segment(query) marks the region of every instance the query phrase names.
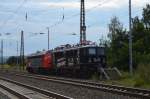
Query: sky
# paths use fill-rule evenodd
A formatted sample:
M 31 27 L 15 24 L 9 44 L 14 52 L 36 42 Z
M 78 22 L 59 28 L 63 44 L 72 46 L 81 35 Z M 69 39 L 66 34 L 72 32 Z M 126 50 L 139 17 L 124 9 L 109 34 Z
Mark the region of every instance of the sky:
M 19 55 L 21 30 L 24 30 L 25 54 L 27 54 L 32 53 L 38 51 L 36 50 L 41 50 L 46 49 L 47 51 L 47 27 L 51 28 L 50 29 L 50 48 L 54 48 L 57 46 L 67 44 L 75 44 L 79 42 L 80 18 L 80 0 L 0 0 L 0 40 L 4 39 L 4 55 L 7 56 L 17 55 L 17 41 L 18 43 L 18 55 Z M 87 39 L 96 42 L 98 42 L 100 38 L 106 39 L 107 38 L 108 30 L 108 23 L 109 25 L 110 20 L 113 16 L 117 16 L 122 23 L 123 23 L 124 27 L 128 29 L 128 0 L 85 0 L 86 16 L 87 35 Z M 132 17 L 138 16 L 141 17 L 142 13 L 142 9 L 149 3 L 150 5 L 150 0 L 132 0 Z M 78 35 L 71 35 L 72 33 L 76 33 Z M 26 18 L 26 12 L 27 14 L 27 21 Z M 44 34 L 39 34 L 41 33 L 46 33 Z M 6 35 L 9 34 L 11 35 Z

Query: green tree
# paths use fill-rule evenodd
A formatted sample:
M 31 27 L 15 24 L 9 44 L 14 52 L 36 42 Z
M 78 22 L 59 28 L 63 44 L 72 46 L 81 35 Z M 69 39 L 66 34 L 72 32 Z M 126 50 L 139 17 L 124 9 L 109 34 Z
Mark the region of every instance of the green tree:
M 108 65 L 117 67 L 121 69 L 125 69 L 127 67 L 128 63 L 128 49 L 127 51 L 128 47 L 127 43 L 128 41 L 128 36 L 125 29 L 123 28 L 123 24 L 121 23 L 117 17 L 113 17 L 111 20 L 109 26 L 108 24 L 109 30 L 108 37 L 110 40 L 110 48 L 109 46 L 107 51 L 108 53 Z
M 15 56 L 11 56 L 11 58 L 10 56 L 6 62 L 7 64 L 12 65 L 12 66 L 17 64 L 17 62 L 20 63 L 20 58 Z
M 129 51 L 128 44 L 129 46 L 128 38 L 128 34 L 126 30 L 124 29 L 123 25 L 119 20 L 117 17 L 113 17 L 110 22 L 108 26 L 109 30 L 108 36 L 109 40 L 109 43 L 107 47 L 107 51 L 108 55 L 107 54 L 108 60 L 108 65 L 111 66 L 115 66 L 119 68 L 124 70 L 128 70 L 129 56 Z M 144 9 L 143 7 L 143 15 L 141 19 L 138 17 L 133 18 L 132 21 L 132 29 L 133 47 L 133 62 L 134 70 L 136 69 L 138 65 L 144 63 L 144 64 L 150 62 L 150 48 L 149 44 L 150 40 L 150 6 L 148 3 Z
M 149 44 L 150 40 L 150 5 L 146 5 L 146 8 L 143 9 L 143 17 L 144 18 L 140 19 L 137 17 L 134 18 L 132 22 L 133 22 L 132 34 L 133 36 L 133 64 L 136 69 L 137 65 L 142 64 L 140 63 L 145 63 L 146 61 L 144 60 L 149 60 L 150 60 L 150 58 L 148 59 L 147 56 L 148 55 L 150 54 L 150 48 Z
M 143 8 L 143 19 L 142 19 L 145 25 L 146 29 L 150 29 L 150 5 L 148 4 L 147 3 L 146 8 Z

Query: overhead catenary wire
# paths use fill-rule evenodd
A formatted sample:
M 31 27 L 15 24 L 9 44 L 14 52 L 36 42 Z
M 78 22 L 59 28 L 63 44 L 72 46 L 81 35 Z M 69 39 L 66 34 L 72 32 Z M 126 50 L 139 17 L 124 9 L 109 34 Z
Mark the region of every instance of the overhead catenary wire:
M 9 20 L 13 19 L 14 15 L 18 13 L 19 9 L 20 11 L 23 6 L 28 0 L 23 0 L 21 4 L 17 7 L 15 11 L 11 12 L 14 14 L 12 16 L 12 14 L 8 16 L 9 17 L 5 20 L 4 21 L 0 26 L 1 27 L 5 26 L 8 22 Z
M 50 28 L 54 28 L 58 26 L 59 25 L 64 23 L 70 19 L 74 18 L 80 15 L 80 13 L 78 13 L 68 16 L 65 15 L 65 13 L 64 9 L 65 9 L 63 6 L 62 14 L 59 20 L 55 22 L 53 22 L 55 23 L 49 26 Z M 100 3 L 93 7 L 86 10 L 86 13 L 93 11 L 93 9 L 95 9 L 100 6 L 101 6 L 107 2 L 105 1 L 107 1 L 109 0 L 105 0 L 103 1 L 100 2 Z M 27 1 L 28 0 L 24 0 L 21 5 L 16 9 L 19 9 L 23 7 L 23 6 Z M 28 14 L 26 11 L 26 17 L 25 15 L 27 21 L 28 19 Z M 93 25 L 89 25 L 87 27 L 89 28 Z M 15 11 L 13 11 L 17 13 L 19 11 L 17 10 Z M 40 31 L 41 33 L 44 29 L 45 31 L 45 28 Z M 15 27 L 18 28 L 18 27 L 19 26 Z M 14 14 L 15 14 L 15 13 L 14 12 Z M 9 20 L 8 19 L 8 21 L 9 21 Z M 7 22 L 6 21 L 6 23 L 7 23 Z
M 80 13 L 77 13 L 70 16 L 66 17 L 65 18 L 63 21 L 59 21 L 50 26 L 50 27 L 54 27 L 65 22 L 67 20 L 71 19 L 80 15 Z M 97 8 L 97 7 L 101 6 L 107 2 L 105 1 L 109 1 L 108 0 L 104 0 L 104 1 L 91 8 L 87 10 L 86 9 L 86 13 L 88 13 L 92 11 L 92 10 Z
M 63 19 L 63 22 L 61 18 L 60 20 L 55 22 L 55 23 L 49 26 L 50 28 L 54 28 L 57 27 L 58 25 L 63 24 L 65 22 L 73 18 L 77 17 L 78 16 L 80 15 L 80 13 L 73 14 L 67 17 L 67 16 L 65 16 L 65 14 L 64 14 L 64 10 L 63 10 L 63 17 L 64 19 Z M 108 2 L 108 0 L 104 0 L 102 1 L 95 6 L 86 10 L 86 13 L 92 12 L 91 11 L 93 11 L 93 9 L 95 9 L 105 4 L 106 3 Z M 92 27 L 92 25 L 88 25 L 89 28 Z M 42 32 L 43 29 L 39 31 Z M 65 9 L 63 8 L 63 9 Z M 45 30 L 45 29 L 44 30 Z
M 72 14 L 74 15 L 66 16 L 64 13 L 64 6 L 63 8 L 62 19 L 61 17 L 58 21 L 54 22 L 55 23 L 51 25 L 48 27 L 53 28 L 59 25 L 64 23 L 70 19 L 71 19 L 80 15 L 80 13 Z M 105 3 L 107 3 L 105 2 L 109 0 L 103 0 L 105 1 L 101 1 L 100 3 L 93 7 L 89 9 L 87 9 L 86 13 L 87 13 L 93 10 L 94 9 L 95 9 L 100 6 L 101 6 Z M 18 9 L 22 9 L 20 8 L 24 6 L 23 5 L 28 1 L 26 0 L 24 0 L 19 7 L 18 6 L 15 12 L 14 10 L 14 14 L 18 12 Z M 28 19 L 28 15 L 27 11 L 25 17 L 27 22 Z M 8 21 L 3 23 L 7 24 L 7 23 L 11 18 L 8 20 L 6 20 Z M 42 30 L 39 32 L 42 32 L 43 28 Z M 16 29 L 18 27 L 17 25 Z M 77 0 L 79 1 L 81 0 Z M 45 29 L 44 28 L 44 30 L 45 30 Z

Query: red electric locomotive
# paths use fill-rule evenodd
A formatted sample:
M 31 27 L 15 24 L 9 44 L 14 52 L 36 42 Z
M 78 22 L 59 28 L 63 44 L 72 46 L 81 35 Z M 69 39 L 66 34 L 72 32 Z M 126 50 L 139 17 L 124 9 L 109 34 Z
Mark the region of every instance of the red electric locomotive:
M 27 59 L 28 63 L 27 64 L 27 68 L 26 68 L 28 72 L 35 73 L 36 73 L 40 72 L 38 73 L 43 72 L 49 72 L 50 68 L 51 70 L 53 66 L 52 61 L 52 55 L 50 51 L 42 51 L 44 52 L 39 52 L 29 55 L 28 55 Z

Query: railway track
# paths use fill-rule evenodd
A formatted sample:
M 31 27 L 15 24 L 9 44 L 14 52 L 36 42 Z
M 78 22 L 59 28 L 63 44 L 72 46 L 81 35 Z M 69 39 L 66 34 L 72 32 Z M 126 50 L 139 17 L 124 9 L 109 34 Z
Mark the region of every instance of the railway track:
M 17 76 L 26 77 L 36 79 L 48 81 L 53 82 L 59 83 L 68 84 L 76 86 L 83 87 L 90 89 L 94 89 L 108 93 L 110 93 L 122 96 L 132 97 L 136 99 L 150 99 L 150 90 L 142 89 L 134 88 L 119 86 L 106 84 L 100 83 L 98 83 L 86 81 L 77 80 L 69 79 L 54 77 L 45 76 L 41 75 L 30 74 L 14 73 L 16 72 L 12 73 L 13 74 Z
M 32 86 L 26 85 L 22 83 L 15 81 L 2 77 L 0 77 L 0 87 L 12 94 L 16 96 L 17 97 L 19 98 L 17 99 L 74 99 L 69 97 L 63 95 L 52 92 L 42 89 Z

